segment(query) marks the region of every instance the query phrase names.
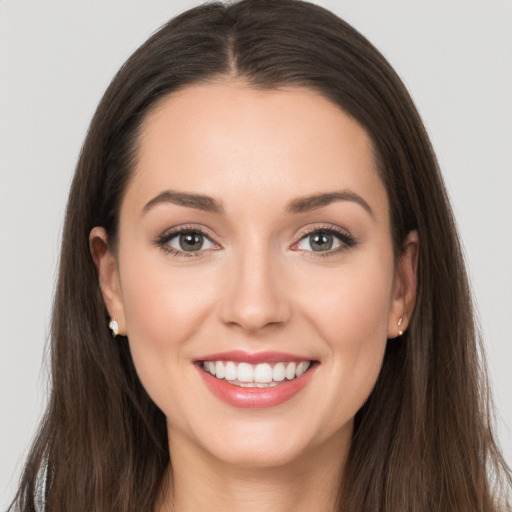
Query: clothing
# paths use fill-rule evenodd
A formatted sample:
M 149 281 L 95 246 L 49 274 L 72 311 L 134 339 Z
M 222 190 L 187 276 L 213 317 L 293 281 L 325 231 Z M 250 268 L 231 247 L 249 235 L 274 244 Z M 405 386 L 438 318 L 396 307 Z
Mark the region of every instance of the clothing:
M 42 463 L 38 471 L 34 495 L 35 512 L 46 512 L 45 500 L 48 482 L 48 461 L 46 457 Z
M 46 492 L 48 484 L 48 462 L 45 457 L 39 469 L 37 474 L 34 495 L 34 507 L 35 512 L 47 512 L 45 501 Z M 10 512 L 20 512 L 19 506 L 17 504 L 13 509 L 9 509 Z

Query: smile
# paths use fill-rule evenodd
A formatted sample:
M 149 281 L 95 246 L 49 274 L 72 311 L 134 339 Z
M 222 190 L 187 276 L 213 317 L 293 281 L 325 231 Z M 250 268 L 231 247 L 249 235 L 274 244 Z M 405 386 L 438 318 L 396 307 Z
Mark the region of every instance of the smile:
M 245 362 L 225 361 L 203 361 L 202 366 L 205 371 L 219 380 L 223 379 L 236 386 L 264 388 L 278 385 L 284 381 L 290 381 L 299 377 L 307 371 L 311 363 L 310 361 L 269 363 L 251 364 Z
M 265 408 L 279 405 L 287 401 L 296 395 L 310 382 L 320 362 L 297 356 L 275 352 L 266 352 L 251 354 L 240 351 L 233 351 L 219 354 L 213 354 L 197 360 L 195 365 L 198 369 L 201 377 L 206 386 L 215 397 L 228 404 L 240 408 Z

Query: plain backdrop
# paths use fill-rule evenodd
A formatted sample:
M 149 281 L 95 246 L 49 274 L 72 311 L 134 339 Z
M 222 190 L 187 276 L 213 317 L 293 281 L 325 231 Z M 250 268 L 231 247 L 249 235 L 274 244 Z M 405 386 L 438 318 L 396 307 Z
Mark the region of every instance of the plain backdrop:
M 43 363 L 66 197 L 78 153 L 94 110 L 110 79 L 127 57 L 156 29 L 177 13 L 198 3 L 187 0 L 0 0 L 0 509 L 4 510 L 12 497 L 28 447 L 45 404 L 47 374 Z M 512 336 L 508 325 L 512 314 L 512 0 L 433 0 L 418 2 L 407 0 L 317 0 L 355 26 L 383 52 L 408 86 L 431 136 L 452 199 L 464 246 L 485 342 L 498 412 L 500 439 L 508 461 L 512 463 Z

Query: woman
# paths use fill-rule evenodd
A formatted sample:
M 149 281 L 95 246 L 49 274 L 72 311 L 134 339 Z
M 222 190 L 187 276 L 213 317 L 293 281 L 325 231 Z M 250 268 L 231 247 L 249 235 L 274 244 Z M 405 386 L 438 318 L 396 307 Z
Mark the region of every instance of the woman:
M 109 87 L 94 117 L 79 160 L 68 203 L 52 329 L 52 391 L 49 407 L 27 464 L 17 501 L 20 510 L 199 510 L 337 510 L 492 511 L 506 509 L 505 493 L 493 484 L 510 484 L 510 473 L 495 446 L 489 424 L 485 380 L 480 368 L 468 286 L 451 211 L 428 138 L 407 92 L 384 58 L 352 28 L 322 8 L 296 1 L 246 0 L 229 6 L 212 4 L 187 11 L 161 29 L 128 60 Z

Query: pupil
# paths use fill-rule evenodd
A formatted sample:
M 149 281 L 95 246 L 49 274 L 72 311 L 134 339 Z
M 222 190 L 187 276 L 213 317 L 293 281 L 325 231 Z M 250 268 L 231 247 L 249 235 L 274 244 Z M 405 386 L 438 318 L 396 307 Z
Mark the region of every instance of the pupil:
M 313 235 L 312 235 L 310 244 L 313 251 L 323 251 L 331 249 L 333 245 L 333 236 L 328 233 L 318 233 Z
M 197 233 L 184 233 L 180 235 L 180 247 L 185 251 L 195 251 L 200 250 L 203 244 L 203 236 Z

